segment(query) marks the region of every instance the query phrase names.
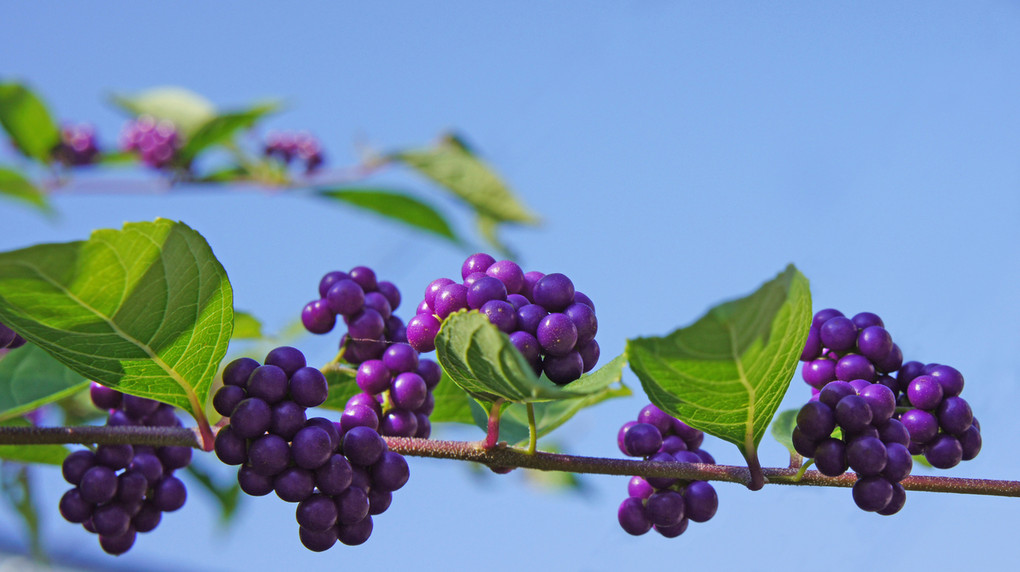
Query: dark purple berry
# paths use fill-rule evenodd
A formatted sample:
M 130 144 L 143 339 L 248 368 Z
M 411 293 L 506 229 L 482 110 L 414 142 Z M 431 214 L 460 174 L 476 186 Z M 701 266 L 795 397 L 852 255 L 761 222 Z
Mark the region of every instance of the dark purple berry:
M 251 358 L 243 357 L 232 361 L 225 367 L 222 377 L 224 385 L 230 385 L 242 387 L 246 387 L 248 379 L 253 371 L 261 364 Z
M 685 514 L 688 519 L 695 522 L 705 522 L 711 519 L 716 513 L 718 506 L 718 496 L 711 484 L 705 481 L 692 481 L 687 486 L 684 492 L 685 504 Z
M 247 386 L 247 396 L 261 399 L 269 405 L 273 405 L 286 397 L 288 389 L 288 375 L 282 368 L 275 365 L 264 365 L 257 368 L 251 373 Z

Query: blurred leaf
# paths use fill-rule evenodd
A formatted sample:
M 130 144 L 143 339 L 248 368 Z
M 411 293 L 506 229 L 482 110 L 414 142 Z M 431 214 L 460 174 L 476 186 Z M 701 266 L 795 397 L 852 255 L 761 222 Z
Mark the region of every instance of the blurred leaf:
M 225 354 L 232 329 L 232 292 L 226 274 L 203 237 L 185 224 L 162 219 L 149 223 L 127 223 L 122 230 L 96 230 L 88 241 L 42 245 L 0 254 L 0 320 L 83 376 L 130 394 L 154 399 L 190 410 L 201 423 L 205 421 L 202 407 L 219 364 Z
M 233 327 L 232 339 L 260 339 L 263 337 L 261 324 L 259 320 L 249 313 L 241 311 L 235 309 L 233 313 L 234 324 Z
M 157 119 L 166 120 L 174 124 L 186 142 L 197 130 L 216 116 L 216 110 L 212 103 L 202 96 L 184 88 L 169 86 L 150 89 L 132 96 L 114 94 L 110 97 L 114 104 L 134 115 L 149 115 Z
M 790 409 L 781 412 L 776 416 L 771 428 L 771 432 L 774 438 L 781 444 L 787 448 L 792 455 L 799 455 L 794 446 L 792 440 L 792 433 L 796 425 L 796 419 L 799 409 Z
M 791 264 L 782 273 L 749 296 L 718 305 L 692 325 L 675 331 L 668 336 L 632 339 L 627 341 L 627 353 L 633 371 L 637 374 L 652 403 L 696 428 L 737 445 L 747 460 L 753 474 L 758 466 L 757 448 L 788 388 L 806 339 L 811 320 L 811 303 L 808 280 Z
M 10 168 L 0 166 L 0 194 L 9 196 L 18 200 L 26 202 L 30 204 L 43 212 L 48 213 L 52 211 L 45 193 L 17 171 Z
M 248 109 L 216 115 L 210 118 L 200 125 L 188 139 L 179 152 L 180 158 L 185 164 L 189 162 L 202 151 L 210 147 L 230 141 L 238 131 L 249 129 L 259 120 L 265 116 L 276 111 L 279 107 L 278 103 L 271 102 L 254 106 Z
M 54 444 L 46 445 L 32 444 L 28 445 L 0 445 L 0 459 L 22 463 L 37 464 L 61 465 L 64 459 L 69 453 L 69 449 L 63 445 Z M 31 425 L 28 421 L 22 418 L 15 418 L 0 422 L 1 426 L 16 427 L 30 427 Z
M 200 466 L 200 463 L 193 462 L 185 468 L 188 474 L 196 481 L 214 498 L 220 509 L 220 523 L 225 526 L 235 517 L 240 504 L 241 490 L 235 478 L 226 483 L 219 483 L 209 471 Z
M 199 177 L 195 180 L 199 182 L 216 183 L 223 183 L 239 181 L 243 181 L 249 179 L 251 175 L 248 170 L 240 166 L 231 166 L 226 168 L 215 171 Z
M 42 100 L 25 85 L 17 83 L 0 83 L 0 123 L 7 132 L 15 146 L 24 154 L 45 163 L 49 163 L 51 151 L 60 141 L 60 131 Z
M 492 169 L 470 152 L 460 139 L 448 137 L 437 145 L 427 149 L 403 151 L 390 155 L 389 159 L 403 163 L 451 192 L 469 204 L 478 212 L 498 222 L 513 222 L 527 224 L 537 224 L 538 220 L 506 185 Z
M 450 240 L 456 243 L 461 242 L 443 216 L 432 206 L 416 198 L 404 193 L 382 189 L 354 188 L 321 190 L 317 193 L 323 197 L 335 199 L 398 221 L 418 230 L 423 230 Z
M 114 151 L 110 152 L 105 152 L 100 155 L 98 159 L 99 164 L 109 166 L 131 164 L 138 162 L 138 157 L 134 152 L 124 151 Z
M 0 361 L 0 421 L 24 414 L 48 403 L 56 401 L 84 390 L 89 386 L 89 381 L 62 364 L 45 351 L 31 343 L 9 353 Z
M 348 400 L 354 395 L 362 391 L 357 385 L 355 379 L 356 369 L 335 364 L 322 368 L 327 380 L 329 389 L 327 401 L 319 407 L 337 411 L 343 411 Z
M 512 260 L 516 260 L 518 258 L 515 252 L 506 245 L 498 236 L 499 222 L 489 216 L 479 213 L 476 219 L 476 223 L 478 232 L 492 247 L 496 249 L 501 257 Z
M 14 465 L 7 463 L 0 463 L 0 487 L 4 496 L 21 518 L 25 525 L 31 553 L 37 561 L 45 561 L 46 558 L 42 547 L 39 516 L 35 505 L 32 472 L 31 467 Z

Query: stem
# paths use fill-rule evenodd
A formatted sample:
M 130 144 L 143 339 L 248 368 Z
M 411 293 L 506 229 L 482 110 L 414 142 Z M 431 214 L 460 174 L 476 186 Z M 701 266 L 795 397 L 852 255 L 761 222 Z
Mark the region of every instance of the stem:
M 484 448 L 489 449 L 496 447 L 498 441 L 499 431 L 500 413 L 504 400 L 499 398 L 492 406 L 489 413 L 486 438 L 484 442 Z
M 537 430 L 535 418 L 534 406 L 532 402 L 526 402 L 526 408 L 528 417 L 529 429 L 529 437 L 528 454 L 535 454 L 537 447 Z
M 627 476 L 662 477 L 690 480 L 722 481 L 745 484 L 750 481 L 751 473 L 747 467 L 693 463 L 659 462 L 556 454 L 510 447 L 503 441 L 489 446 L 486 441 L 464 442 L 401 437 L 384 437 L 390 450 L 405 455 L 475 462 L 498 468 L 512 467 L 550 471 Z M 155 446 L 186 446 L 202 449 L 200 434 L 193 428 L 109 426 L 43 427 L 0 427 L 0 445 L 61 444 L 129 444 Z M 1015 497 L 1020 497 L 1020 481 L 928 476 L 909 476 L 900 483 L 906 490 Z M 814 470 L 803 472 L 790 468 L 762 468 L 765 484 L 838 487 L 851 488 L 857 477 L 853 472 L 836 477 L 827 477 Z
M 721 481 L 747 484 L 752 476 L 748 468 L 735 466 L 660 462 L 588 457 L 538 452 L 529 455 L 526 450 L 509 447 L 504 443 L 488 449 L 483 442 L 467 442 L 395 437 L 385 437 L 390 449 L 404 455 L 472 461 L 494 467 L 514 467 L 550 471 L 628 476 L 667 477 L 689 480 Z M 1020 481 L 924 476 L 910 476 L 899 483 L 909 490 L 1020 497 Z M 796 468 L 764 468 L 760 469 L 768 484 L 823 486 L 850 488 L 856 480 L 856 474 L 847 473 L 838 477 L 827 477 L 816 471 L 807 471 L 798 480 Z
M 203 430 L 198 428 L 160 427 L 102 426 L 49 427 L 5 427 L 0 427 L 0 445 L 59 444 L 127 444 L 150 446 L 185 446 L 203 449 L 202 436 Z

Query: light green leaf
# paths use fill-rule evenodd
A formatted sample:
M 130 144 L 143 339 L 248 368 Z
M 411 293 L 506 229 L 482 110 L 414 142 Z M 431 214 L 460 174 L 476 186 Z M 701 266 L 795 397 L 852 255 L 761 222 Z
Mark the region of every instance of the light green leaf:
M 737 445 L 747 460 L 753 476 L 752 489 L 762 484 L 756 449 L 788 388 L 806 339 L 811 320 L 811 301 L 807 279 L 793 265 L 749 296 L 718 305 L 692 325 L 664 337 L 628 339 L 627 352 L 632 370 L 636 373 L 652 403 L 696 428 Z
M 790 451 L 791 455 L 799 455 L 793 444 L 792 437 L 793 430 L 796 426 L 796 419 L 799 409 L 790 409 L 781 412 L 776 416 L 771 428 L 771 432 L 776 441 L 783 445 Z
M 9 196 L 13 198 L 27 203 L 46 213 L 51 212 L 51 208 L 45 193 L 17 171 L 10 168 L 0 166 L 0 194 Z
M 384 217 L 396 220 L 410 227 L 440 236 L 460 244 L 460 240 L 455 234 L 446 219 L 432 206 L 408 194 L 384 189 L 364 188 L 346 188 L 317 191 L 320 196 L 345 202 L 356 207 L 376 213 Z
M 432 390 L 435 406 L 430 416 L 430 422 L 435 423 L 449 422 L 456 423 L 471 424 L 475 423 L 472 413 L 472 404 L 476 405 L 475 400 L 451 379 L 444 370 L 439 384 Z
M 89 387 L 89 381 L 62 364 L 49 354 L 33 344 L 26 345 L 9 353 L 0 362 L 0 421 L 21 415 L 49 403 L 74 394 Z
M 116 95 L 111 96 L 112 102 L 133 115 L 147 115 L 173 123 L 182 137 L 186 141 L 204 124 L 216 117 L 216 110 L 212 103 L 202 96 L 184 88 L 169 86 L 153 88 L 132 96 Z
M 238 131 L 249 129 L 261 118 L 276 111 L 279 107 L 279 103 L 265 103 L 244 110 L 216 115 L 210 118 L 200 125 L 189 138 L 179 152 L 182 162 L 187 163 L 204 150 L 210 147 L 228 142 L 232 139 Z
M 496 221 L 529 224 L 538 224 L 538 219 L 518 198 L 492 169 L 474 155 L 457 139 L 448 138 L 437 145 L 426 149 L 403 151 L 390 155 L 389 159 L 403 163 L 451 192 L 466 202 L 478 212 Z
M 122 230 L 98 230 L 86 241 L 43 245 L 0 254 L 0 320 L 83 376 L 130 394 L 154 399 L 190 410 L 201 425 L 206 422 L 202 407 L 230 339 L 233 322 L 231 289 L 227 275 L 202 236 L 183 223 L 159 219 L 150 223 L 127 223 Z
M 332 364 L 322 369 L 328 384 L 328 399 L 319 407 L 337 411 L 343 411 L 348 400 L 354 395 L 361 392 L 355 381 L 356 369 L 338 364 Z
M 576 398 L 597 393 L 620 379 L 624 360 L 618 358 L 605 367 L 560 387 L 544 376 L 540 378 L 535 375 L 530 366 L 505 334 L 489 322 L 488 318 L 477 311 L 461 311 L 450 315 L 443 323 L 435 342 L 438 359 L 446 374 L 472 397 L 483 402 L 492 403 L 500 399 L 513 403 L 524 403 Z
M 260 321 L 251 314 L 243 311 L 234 310 L 233 315 L 234 324 L 233 326 L 232 339 L 261 339 L 263 335 Z
M 476 311 L 461 311 L 451 315 L 444 321 L 435 341 L 438 360 L 453 381 L 474 398 L 488 402 L 494 402 L 501 399 L 511 402 L 529 402 L 576 397 L 577 395 L 556 387 L 550 380 L 537 378 L 525 359 L 504 334 L 491 324 L 485 316 Z
M 70 451 L 66 446 L 53 444 L 45 445 L 32 444 L 30 445 L 0 445 L 0 459 L 22 463 L 37 463 L 53 465 L 61 465 Z M 11 427 L 28 427 L 32 425 L 23 418 L 14 418 L 3 421 L 0 425 Z
M 0 123 L 7 132 L 15 146 L 24 154 L 45 163 L 49 163 L 51 150 L 60 142 L 60 131 L 42 100 L 25 85 L 17 83 L 0 83 Z

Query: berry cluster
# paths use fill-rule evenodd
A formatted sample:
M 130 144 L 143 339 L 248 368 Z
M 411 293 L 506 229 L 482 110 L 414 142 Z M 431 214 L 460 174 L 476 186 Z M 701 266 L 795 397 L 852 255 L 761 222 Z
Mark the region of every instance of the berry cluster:
M 351 397 L 347 403 L 340 422 L 343 430 L 358 426 L 366 426 L 378 431 L 381 435 L 426 438 L 432 433 L 429 418 L 435 404 L 432 392 L 441 379 L 441 369 L 435 361 L 420 358 L 417 351 L 407 343 L 396 343 L 388 347 L 379 359 L 366 360 L 359 365 L 356 375 L 356 382 L 362 392 Z
M 372 515 L 381 514 L 390 506 L 393 491 L 402 487 L 409 477 L 408 465 L 402 456 L 388 450 L 384 439 L 370 426 L 353 426 L 348 428 L 320 417 L 307 419 L 306 408 L 321 405 L 327 399 L 328 385 L 322 373 L 306 365 L 304 356 L 296 348 L 280 347 L 267 354 L 264 366 L 249 358 L 241 358 L 228 364 L 223 373 L 224 386 L 214 395 L 214 406 L 219 413 L 229 415 L 231 422 L 218 432 L 215 443 L 215 453 L 225 464 L 240 465 L 237 477 L 242 491 L 253 496 L 263 496 L 275 491 L 281 500 L 297 503 L 296 515 L 301 543 L 312 551 L 326 551 L 338 541 L 350 545 L 361 544 L 369 538 L 373 527 Z
M 267 135 L 263 151 L 265 156 L 277 158 L 285 164 L 289 164 L 294 159 L 304 162 L 306 173 L 311 173 L 318 169 L 324 162 L 324 157 L 320 142 L 310 134 L 301 132 L 297 133 L 285 132 L 272 132 Z
M 2 323 L 0 323 L 0 350 L 7 348 L 8 349 L 14 349 L 20 347 L 26 343 L 26 340 L 13 330 Z
M 947 469 L 957 465 L 960 461 L 974 459 L 980 451 L 982 444 L 979 421 L 974 417 L 968 402 L 959 396 L 964 384 L 963 375 L 954 368 L 936 363 L 924 364 L 914 361 L 904 364 L 897 377 L 901 393 L 898 404 L 909 409 L 900 414 L 899 418 L 911 435 L 910 453 L 923 455 L 934 468 Z
M 389 343 L 407 342 L 404 322 L 392 312 L 400 305 L 401 295 L 395 285 L 387 281 L 378 281 L 375 273 L 370 267 L 358 266 L 346 273 L 338 271 L 329 272 L 320 281 L 318 288 L 320 298 L 308 303 L 302 310 L 301 318 L 305 329 L 316 334 L 326 334 L 334 328 L 337 315 L 341 315 L 349 330 L 339 344 L 345 348 L 344 359 L 355 365 L 367 360 L 379 359 Z
M 62 466 L 63 478 L 74 487 L 65 493 L 59 503 L 60 514 L 69 522 L 82 524 L 86 530 L 99 535 L 99 542 L 105 552 L 116 555 L 126 552 L 135 543 L 136 534 L 152 531 L 161 522 L 161 513 L 175 511 L 183 506 L 187 497 L 184 483 L 173 475 L 174 471 L 186 467 L 191 461 L 192 452 L 189 447 L 179 446 L 147 447 L 126 445 L 99 445 L 95 451 L 80 450 L 67 455 Z M 93 404 L 109 411 L 107 426 L 139 426 L 176 427 L 181 425 L 172 406 L 148 399 L 127 395 L 95 383 L 90 391 Z
M 633 476 L 628 485 L 629 496 L 621 504 L 618 511 L 618 520 L 623 530 L 633 535 L 642 535 L 654 527 L 657 532 L 669 539 L 678 536 L 686 530 L 690 521 L 705 522 L 714 516 L 718 507 L 718 497 L 712 485 L 705 481 L 683 481 L 670 478 Z M 714 458 L 700 447 L 705 436 L 702 432 L 665 413 L 652 403 L 640 410 L 637 420 L 625 423 L 618 432 L 618 446 L 625 455 L 644 458 L 649 461 L 715 464 Z
M 435 350 L 435 338 L 444 319 L 452 313 L 466 309 L 477 310 L 486 315 L 492 324 L 508 335 L 511 341 L 531 365 L 537 375 L 544 373 L 553 382 L 562 385 L 575 380 L 593 368 L 599 359 L 600 350 L 595 338 L 598 326 L 593 302 L 585 295 L 576 291 L 570 279 L 561 273 L 544 274 L 536 271 L 524 273 L 519 265 L 509 260 L 497 261 L 488 254 L 479 253 L 468 256 L 461 268 L 462 284 L 448 278 L 439 278 L 429 284 L 415 316 L 407 322 L 407 337 L 410 344 L 421 353 Z
M 801 359 L 806 362 L 802 370 L 803 379 L 815 389 L 813 399 L 799 411 L 793 437 L 794 446 L 800 454 L 813 459 L 819 471 L 828 476 L 837 476 L 852 468 L 858 477 L 853 490 L 854 500 L 860 508 L 886 515 L 897 513 L 905 503 L 905 491 L 899 482 L 911 472 L 913 455 L 923 454 L 929 463 L 938 468 L 948 468 L 978 455 L 981 445 L 979 425 L 966 401 L 959 396 L 964 384 L 963 376 L 954 368 L 938 364 L 904 363 L 902 354 L 877 315 L 865 312 L 848 319 L 837 310 L 825 309 L 815 314 Z
M 61 140 L 52 151 L 53 159 L 67 166 L 82 166 L 91 164 L 95 162 L 99 154 L 94 127 L 88 124 L 67 124 L 61 130 Z
M 171 122 L 164 120 L 157 120 L 150 116 L 141 116 L 137 120 L 131 121 L 127 124 L 121 134 L 121 146 L 123 150 L 137 153 L 144 164 L 155 169 L 160 169 L 168 167 L 172 164 L 182 143 L 176 128 Z

